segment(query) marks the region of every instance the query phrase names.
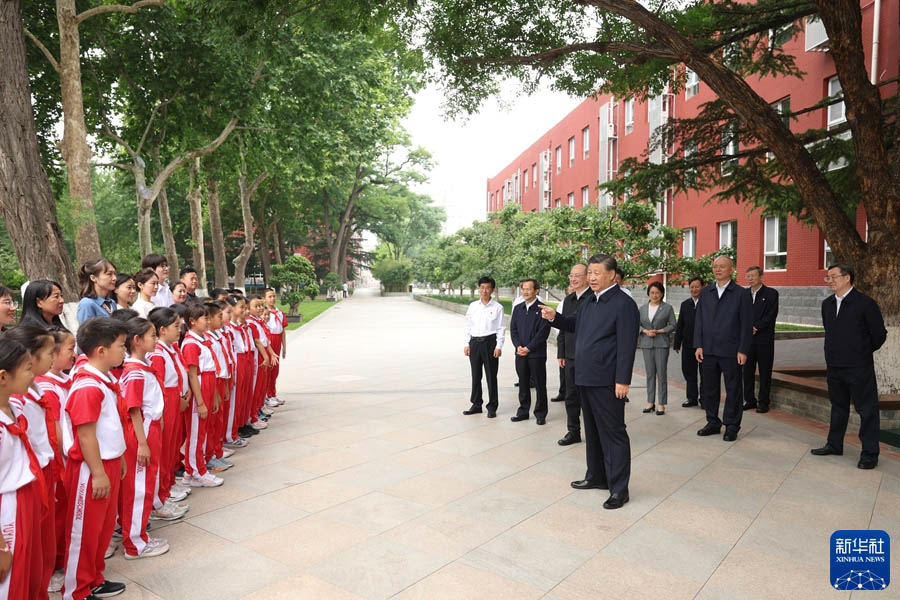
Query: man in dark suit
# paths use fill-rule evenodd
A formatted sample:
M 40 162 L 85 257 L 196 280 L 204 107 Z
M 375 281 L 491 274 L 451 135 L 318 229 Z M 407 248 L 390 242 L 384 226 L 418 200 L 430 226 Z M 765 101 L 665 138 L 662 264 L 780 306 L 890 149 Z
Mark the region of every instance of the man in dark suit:
M 750 291 L 737 285 L 731 278 L 734 267 L 733 262 L 728 256 L 718 256 L 713 263 L 714 282 L 702 290 L 697 306 L 694 335 L 695 355 L 702 368 L 702 380 L 701 401 L 707 416 L 707 425 L 696 433 L 701 436 L 719 434 L 724 421 L 725 429 L 723 439 L 728 442 L 736 441 L 742 418 L 741 389 L 741 368 L 746 362 L 752 336 L 752 301 Z M 722 420 L 718 415 L 722 377 L 726 387 L 726 398 Z
M 679 353 L 683 345 L 684 351 L 681 355 L 682 372 L 686 382 L 686 401 L 682 403 L 682 407 L 689 407 L 698 406 L 699 395 L 698 378 L 699 364 L 696 359 L 695 353 L 694 334 L 696 308 L 700 293 L 703 287 L 703 280 L 699 277 L 694 277 L 689 280 L 690 298 L 683 301 L 680 307 L 674 338 L 673 346 L 676 353 Z
M 758 413 L 765 413 L 769 411 L 771 380 L 774 358 L 775 326 L 778 313 L 779 291 L 762 284 L 763 270 L 758 266 L 752 266 L 745 272 L 753 304 L 753 335 L 746 363 L 743 367 L 743 411 L 755 408 Z M 757 365 L 759 370 L 759 393 L 758 400 L 754 393 Z
M 534 413 L 538 425 L 545 425 L 548 409 L 546 382 L 547 339 L 550 329 L 549 325 L 541 316 L 542 303 L 536 297 L 539 287 L 538 281 L 529 278 L 521 280 L 520 285 L 523 301 L 514 307 L 510 321 L 510 336 L 516 351 L 515 365 L 519 380 L 519 399 L 520 405 L 516 415 L 510 418 L 515 422 L 529 419 L 531 404 L 531 396 L 529 381 L 534 378 L 536 397 Z
M 629 500 L 628 487 L 630 476 L 630 443 L 625 424 L 625 400 L 630 386 L 639 330 L 639 313 L 637 304 L 615 284 L 616 259 L 604 254 L 591 256 L 588 267 L 588 279 L 591 291 L 583 300 L 574 317 L 565 317 L 549 307 L 542 308 L 543 316 L 559 329 L 576 333 L 575 364 L 575 382 L 582 399 L 586 446 L 587 470 L 584 479 L 572 482 L 572 487 L 578 489 L 609 489 L 610 495 L 603 505 L 605 509 L 619 509 Z
M 565 446 L 582 442 L 580 417 L 581 409 L 580 393 L 575 383 L 575 361 L 576 333 L 560 329 L 557 338 L 557 359 L 562 371 L 565 384 L 565 405 L 567 416 L 567 433 L 562 439 L 558 440 L 558 445 Z M 563 299 L 560 313 L 567 318 L 573 318 L 582 303 L 588 296 L 587 267 L 586 263 L 578 263 L 572 267 L 569 276 L 570 287 L 573 291 Z
M 854 272 L 849 265 L 840 264 L 829 266 L 826 280 L 834 293 L 822 302 L 822 318 L 825 331 L 824 345 L 831 416 L 826 446 L 810 450 L 815 455 L 842 454 L 844 437 L 848 423 L 851 399 L 860 417 L 859 436 L 862 446 L 858 469 L 872 469 L 878 464 L 880 419 L 873 355 L 885 342 L 887 333 L 879 307 L 873 299 L 853 288 Z

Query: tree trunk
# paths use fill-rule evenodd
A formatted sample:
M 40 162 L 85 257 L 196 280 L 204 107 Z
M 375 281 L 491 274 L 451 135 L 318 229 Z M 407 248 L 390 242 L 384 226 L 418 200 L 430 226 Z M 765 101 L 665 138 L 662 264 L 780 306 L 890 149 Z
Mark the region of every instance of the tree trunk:
M 257 223 L 259 227 L 259 241 L 258 254 L 262 266 L 264 279 L 267 287 L 272 276 L 271 261 L 269 246 L 269 241 L 271 225 L 267 224 L 264 211 L 265 210 L 264 203 L 259 207 Z
M 91 178 L 91 159 L 92 153 L 87 141 L 87 131 L 84 112 L 80 60 L 80 42 L 75 0 L 56 0 L 60 48 L 59 71 L 64 122 L 63 138 L 59 149 L 66 164 L 69 192 L 73 209 L 73 218 L 76 224 L 76 236 L 75 245 L 77 262 L 82 263 L 102 256 L 94 212 Z
M 224 240 L 224 235 L 221 222 L 218 181 L 216 177 L 210 177 L 208 181 L 208 206 L 214 261 L 214 269 L 215 287 L 222 288 L 228 288 L 228 272 Z
M 193 266 L 196 270 L 199 280 L 198 291 L 206 292 L 207 288 L 202 210 L 202 193 L 196 176 L 199 169 L 199 157 L 190 168 L 190 176 L 189 191 L 187 197 L 190 209 L 190 216 L 192 239 L 192 252 Z
M 242 146 L 239 146 L 241 159 L 241 173 L 239 177 L 239 186 L 244 235 L 244 243 L 240 252 L 233 262 L 235 266 L 235 287 L 243 290 L 245 289 L 246 267 L 254 248 L 254 222 L 251 207 L 251 198 L 260 184 L 269 176 L 267 170 L 257 176 L 255 180 L 248 184 L 247 179 L 247 171 Z
M 136 160 L 131 168 L 135 181 L 136 200 L 138 213 L 138 233 L 140 253 L 142 257 L 152 252 L 151 228 L 151 220 L 152 200 L 145 197 L 147 190 L 145 169 L 142 165 L 143 163 Z
M 74 270 L 58 226 L 55 203 L 47 175 L 42 166 L 34 124 L 30 89 L 26 61 L 26 51 L 20 0 L 4 0 L 0 5 L 0 210 L 19 263 L 27 277 L 32 280 L 45 278 L 58 281 L 67 300 L 75 300 L 78 296 L 78 286 Z
M 174 284 L 179 278 L 179 270 L 178 257 L 174 237 L 172 223 L 169 208 L 166 188 L 164 184 L 160 189 L 157 199 L 166 258 L 170 268 L 169 275 L 169 280 L 170 284 Z M 151 147 L 151 154 L 155 171 L 159 172 L 161 168 L 160 158 L 159 157 L 160 145 L 157 144 Z
M 284 264 L 285 254 L 283 247 L 283 227 L 281 219 L 278 219 L 273 228 L 273 247 L 275 260 L 277 264 Z

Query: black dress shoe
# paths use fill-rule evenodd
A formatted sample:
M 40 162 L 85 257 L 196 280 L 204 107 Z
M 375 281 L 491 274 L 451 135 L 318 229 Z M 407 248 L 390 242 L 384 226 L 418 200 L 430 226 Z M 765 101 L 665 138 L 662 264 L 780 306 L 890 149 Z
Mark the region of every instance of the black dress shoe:
M 519 387 L 519 383 L 517 382 L 515 382 L 514 385 L 515 387 Z
M 559 402 L 564 400 L 564 398 L 563 397 L 558 395 L 558 396 L 551 398 L 550 402 Z
M 611 494 L 607 501 L 604 501 L 603 508 L 608 509 L 617 509 L 623 507 L 625 503 L 629 502 L 629 497 L 627 492 L 622 494 L 614 493 Z
M 481 408 L 474 408 L 474 407 L 467 410 L 464 410 L 463 413 L 465 415 L 479 414 L 483 412 Z
M 583 490 L 590 489 L 608 489 L 608 484 L 604 482 L 596 482 L 588 480 L 578 480 L 570 483 L 570 486 L 575 489 Z
M 536 423 L 538 424 L 536 425 L 542 426 L 546 424 L 546 422 L 545 418 L 537 418 Z
M 721 427 L 715 426 L 708 424 L 706 426 L 696 432 L 698 436 L 705 436 L 716 435 L 720 433 Z
M 857 465 L 859 469 L 873 469 L 877 466 L 878 462 L 878 458 L 861 458 Z
M 643 409 L 642 412 L 643 413 L 650 413 L 655 411 L 655 405 L 650 405 L 650 406 Z
M 575 434 L 571 432 L 567 432 L 567 434 L 561 439 L 557 441 L 560 446 L 566 446 L 582 442 L 580 434 Z
M 684 407 L 690 407 L 699 406 L 699 403 L 696 401 L 688 400 L 684 402 L 683 402 L 681 406 Z
M 810 449 L 811 454 L 818 456 L 836 455 L 839 456 L 843 454 L 842 451 L 838 451 L 827 445 L 819 448 Z
M 487 418 L 495 418 L 496 416 L 496 411 L 488 411 L 487 416 Z
M 769 410 L 769 406 L 767 405 L 760 404 L 756 409 L 757 414 L 758 413 L 767 413 Z
M 754 400 L 754 402 L 748 402 L 750 401 L 746 402 L 742 405 L 742 409 L 745 411 L 757 408 L 757 404 Z
M 517 422 L 527 420 L 530 418 L 527 416 L 522 416 L 516 415 L 512 417 L 509 419 L 513 422 Z
M 734 432 L 726 431 L 723 436 L 723 440 L 727 442 L 731 442 L 736 441 L 737 437 L 737 432 Z

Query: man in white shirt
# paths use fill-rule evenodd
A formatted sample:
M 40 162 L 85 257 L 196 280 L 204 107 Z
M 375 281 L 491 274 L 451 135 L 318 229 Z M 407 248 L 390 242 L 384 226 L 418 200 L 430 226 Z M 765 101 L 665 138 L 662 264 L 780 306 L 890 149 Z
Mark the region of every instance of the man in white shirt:
M 625 294 L 634 300 L 633 294 L 628 288 L 624 286 L 624 271 L 620 268 L 616 267 L 616 273 L 615 282 Z
M 487 418 L 495 418 L 498 405 L 498 391 L 497 376 L 506 327 L 503 307 L 492 296 L 496 286 L 494 279 L 486 276 L 478 280 L 480 299 L 471 303 L 467 311 L 464 335 L 465 342 L 464 353 L 469 359 L 471 368 L 472 382 L 470 399 L 471 407 L 462 413 L 466 415 L 482 413 L 483 397 L 481 380 L 483 370 L 486 375 L 489 398 L 487 409 Z

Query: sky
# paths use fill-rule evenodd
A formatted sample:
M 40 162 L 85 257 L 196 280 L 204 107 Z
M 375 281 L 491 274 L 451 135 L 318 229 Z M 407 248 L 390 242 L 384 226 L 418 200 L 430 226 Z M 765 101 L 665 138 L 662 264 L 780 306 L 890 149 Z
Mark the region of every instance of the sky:
M 423 147 L 431 153 L 435 164 L 428 182 L 416 189 L 428 195 L 448 212 L 443 233 L 451 233 L 485 218 L 486 179 L 494 176 L 545 131 L 561 120 L 583 100 L 544 88 L 530 96 L 517 96 L 512 85 L 501 95 L 500 100 L 492 99 L 484 104 L 479 112 L 463 120 L 451 121 L 446 118 L 442 109 L 443 94 L 438 86 L 433 85 L 424 89 L 417 95 L 415 104 L 404 124 L 415 145 Z

